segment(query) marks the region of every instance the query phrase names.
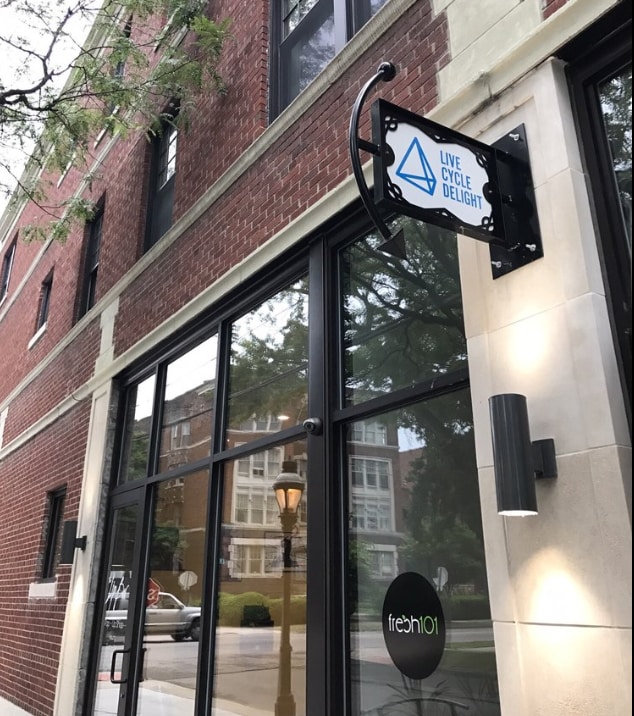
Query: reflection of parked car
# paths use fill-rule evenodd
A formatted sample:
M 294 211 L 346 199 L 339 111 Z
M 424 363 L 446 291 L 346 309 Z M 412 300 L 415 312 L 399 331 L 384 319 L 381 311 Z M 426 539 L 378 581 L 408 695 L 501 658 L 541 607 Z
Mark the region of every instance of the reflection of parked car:
M 176 641 L 180 641 L 186 638 L 191 638 L 194 642 L 199 640 L 201 607 L 188 607 L 170 593 L 160 592 L 156 605 L 146 607 L 145 618 L 145 634 L 150 635 L 156 634 L 163 635 L 169 635 Z M 128 611 L 128 595 L 118 596 L 116 600 L 117 609 L 106 610 L 104 639 L 105 643 L 119 641 L 125 630 Z

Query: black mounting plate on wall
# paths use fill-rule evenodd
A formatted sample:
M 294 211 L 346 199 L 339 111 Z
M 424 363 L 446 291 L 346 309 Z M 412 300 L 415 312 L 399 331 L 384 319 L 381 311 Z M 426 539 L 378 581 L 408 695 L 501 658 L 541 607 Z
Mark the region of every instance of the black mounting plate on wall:
M 496 243 L 489 243 L 492 273 L 494 280 L 543 256 L 543 250 L 535 201 L 535 197 L 524 125 L 520 125 L 491 145 L 496 151 L 499 188 L 503 198 L 502 205 L 502 217 L 506 242 L 506 246 Z

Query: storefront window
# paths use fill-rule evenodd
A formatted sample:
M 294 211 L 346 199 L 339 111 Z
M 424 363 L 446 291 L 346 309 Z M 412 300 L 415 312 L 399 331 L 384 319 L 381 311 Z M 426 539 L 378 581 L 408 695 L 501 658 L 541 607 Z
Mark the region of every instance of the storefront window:
M 628 242 L 629 253 L 631 258 L 632 244 L 632 69 L 631 65 L 608 80 L 600 84 L 598 89 L 602 114 L 609 146 L 623 216 L 624 226 Z
M 404 260 L 396 259 L 376 250 L 383 238 L 371 233 L 343 253 L 344 331 L 345 405 L 356 404 L 441 375 L 466 365 L 467 360 L 455 235 L 450 232 L 411 220 L 403 220 L 408 258 Z
M 210 443 L 215 382 L 217 341 L 214 335 L 169 364 L 167 368 L 159 460 L 159 472 L 173 469 L 210 455 Z
M 347 601 L 351 716 L 454 716 L 463 712 L 487 716 L 500 716 L 493 634 L 488 594 L 470 392 L 468 386 L 467 355 L 455 233 L 403 218 L 407 259 L 395 258 L 378 250 L 383 238 L 370 233 L 341 252 L 342 313 L 344 439 L 347 494 Z M 380 405 L 366 418 L 372 405 Z
M 560 51 L 560 56 L 566 61 L 576 119 L 589 188 L 591 192 L 599 252 L 609 314 L 625 408 L 631 433 L 632 421 L 631 401 L 632 391 L 632 108 L 632 44 L 631 9 L 626 4 L 618 3 L 609 14 Z
M 353 716 L 451 716 L 462 713 L 496 716 L 500 714 L 492 627 L 487 586 L 478 483 L 469 391 L 463 390 L 374 417 L 368 423 L 384 425 L 387 438 L 385 445 L 361 445 L 354 440 L 358 424 L 349 426 L 347 451 L 350 512 L 349 525 L 349 618 L 353 706 Z M 387 592 L 398 576 L 410 573 L 417 574 L 437 597 L 447 641 L 437 651 L 438 662 L 423 679 L 401 671 L 398 656 L 388 651 L 385 630 L 390 628 L 383 610 Z M 371 462 L 384 466 L 389 480 L 360 480 L 358 465 Z M 422 631 L 419 654 L 413 655 L 422 664 L 431 657 L 424 642 L 427 635 Z M 424 591 L 418 600 L 422 616 L 427 606 Z M 438 628 L 431 618 L 424 628 L 431 632 Z
M 305 257 L 298 257 L 296 278 L 231 316 L 224 312 L 203 341 L 156 360 L 154 375 L 139 382 L 133 375 L 123 398 L 126 406 L 120 441 L 122 456 L 110 514 L 133 503 L 136 517 L 126 544 L 134 550 L 126 576 L 130 597 L 119 641 L 102 645 L 99 668 L 98 704 L 118 702 L 120 713 L 151 714 L 156 706 L 180 708 L 183 714 L 290 716 L 334 712 L 354 716 L 454 716 L 464 710 L 484 716 L 499 716 L 495 659 L 487 590 L 457 253 L 456 235 L 403 218 L 407 259 L 396 258 L 379 251 L 380 237 L 373 233 L 343 236 L 333 255 L 311 250 L 311 319 Z M 422 678 L 401 670 L 384 632 L 384 604 L 393 587 L 410 574 L 419 582 L 408 591 L 423 600 L 433 597 L 438 608 L 424 623 L 443 637 L 436 664 Z M 160 634 L 149 631 L 150 620 L 165 612 L 167 622 Z M 177 628 L 171 617 L 186 619 L 186 628 Z M 336 674 L 328 668 L 340 658 Z
M 231 361 L 229 386 L 227 447 L 254 439 L 283 428 L 301 424 L 307 415 L 308 281 L 302 278 L 235 322 L 232 329 Z
M 127 394 L 127 406 L 121 468 L 119 475 L 119 482 L 124 483 L 145 478 L 147 476 L 152 412 L 155 382 L 155 375 L 130 388 Z
M 158 484 L 149 552 L 150 570 L 146 591 L 143 648 L 144 679 L 139 686 L 137 714 L 141 716 L 155 716 L 160 709 L 177 708 L 179 716 L 194 715 L 194 709 L 200 633 L 205 541 L 207 525 L 207 498 L 209 479 L 208 469 L 184 477 L 166 480 Z
M 217 612 L 213 715 L 220 716 L 228 712 L 264 716 L 306 713 L 306 585 L 307 570 L 306 549 L 306 506 L 308 491 L 306 481 L 306 441 L 302 440 L 260 453 L 260 461 L 243 459 L 226 463 L 224 471 L 224 491 L 220 561 L 221 565 Z M 303 490 L 296 510 L 281 516 L 274 488 L 278 474 L 260 472 L 256 464 L 272 464 L 268 455 L 284 474 L 295 475 Z

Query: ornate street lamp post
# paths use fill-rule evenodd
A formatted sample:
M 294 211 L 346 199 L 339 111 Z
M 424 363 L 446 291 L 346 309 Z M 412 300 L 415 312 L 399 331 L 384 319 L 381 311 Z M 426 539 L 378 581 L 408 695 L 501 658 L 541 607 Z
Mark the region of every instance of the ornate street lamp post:
M 291 655 L 292 649 L 290 641 L 290 593 L 292 532 L 296 525 L 298 517 L 297 512 L 305 486 L 304 481 L 296 471 L 298 467 L 294 461 L 284 461 L 282 467 L 282 472 L 276 479 L 273 485 L 280 512 L 279 516 L 281 523 L 283 535 L 283 596 L 280 653 L 277 698 L 275 706 L 275 716 L 295 716 L 296 712 L 295 700 L 291 691 Z

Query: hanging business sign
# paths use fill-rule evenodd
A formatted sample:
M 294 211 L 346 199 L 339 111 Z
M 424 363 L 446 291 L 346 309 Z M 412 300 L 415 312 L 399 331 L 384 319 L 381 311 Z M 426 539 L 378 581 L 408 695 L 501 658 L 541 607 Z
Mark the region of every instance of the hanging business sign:
M 503 240 L 502 204 L 498 186 L 497 166 L 494 149 L 383 100 L 378 100 L 372 107 L 373 141 L 381 148 L 381 155 L 374 160 L 374 193 L 377 206 L 403 213 L 484 241 Z
M 372 105 L 372 143 L 359 137 L 360 113 L 368 93 L 380 81 L 390 82 L 396 75 L 396 68 L 391 62 L 382 62 L 375 75 L 366 82 L 355 102 L 349 127 L 349 146 L 353 170 L 364 206 L 384 240 L 378 250 L 404 260 L 409 253 L 403 227 L 392 232 L 382 217 L 380 210 L 385 214 L 403 214 L 488 243 L 493 277 L 497 278 L 542 257 L 543 253 L 524 126 L 520 125 L 489 146 L 382 99 Z M 359 154 L 361 150 L 373 154 L 374 192 L 373 198 L 365 180 Z
M 398 670 L 406 676 L 413 679 L 424 679 L 435 671 L 443 655 L 446 641 L 446 626 L 442 606 L 434 586 L 421 575 L 414 572 L 401 573 L 390 585 L 383 602 L 382 619 L 383 634 L 388 653 Z

